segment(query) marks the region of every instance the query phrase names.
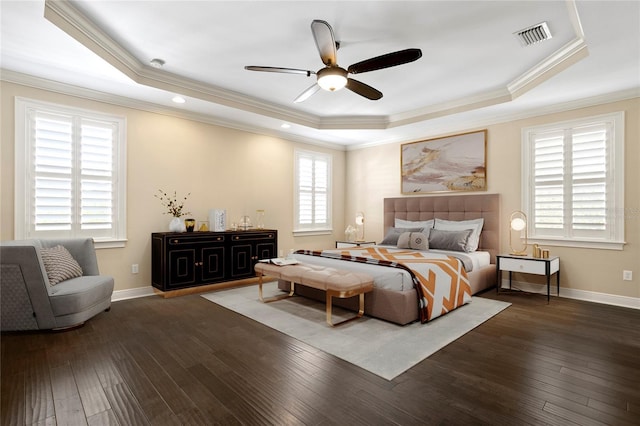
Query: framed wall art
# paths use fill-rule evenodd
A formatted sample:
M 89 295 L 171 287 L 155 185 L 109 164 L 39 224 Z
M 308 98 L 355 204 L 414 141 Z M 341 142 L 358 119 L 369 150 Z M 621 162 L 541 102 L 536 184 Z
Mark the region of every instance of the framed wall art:
M 402 194 L 408 194 L 439 192 L 470 191 L 483 191 L 487 189 L 486 180 L 486 157 L 487 129 L 479 131 L 422 141 L 408 143 L 401 145 L 401 178 Z

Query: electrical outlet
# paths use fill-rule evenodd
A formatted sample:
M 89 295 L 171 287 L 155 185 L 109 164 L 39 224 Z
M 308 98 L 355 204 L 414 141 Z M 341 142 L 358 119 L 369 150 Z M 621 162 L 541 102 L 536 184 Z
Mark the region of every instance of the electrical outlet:
M 139 272 L 139 265 L 137 264 L 132 264 L 131 267 L 131 273 L 134 274 L 138 274 Z
M 623 280 L 627 281 L 631 281 L 633 279 L 632 276 L 632 271 L 630 270 L 623 270 Z

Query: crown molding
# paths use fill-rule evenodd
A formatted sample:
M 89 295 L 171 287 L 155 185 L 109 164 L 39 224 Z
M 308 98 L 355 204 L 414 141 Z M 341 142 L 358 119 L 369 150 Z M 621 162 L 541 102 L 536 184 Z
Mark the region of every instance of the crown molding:
M 282 131 L 252 125 L 242 122 L 224 119 L 211 115 L 198 113 L 170 107 L 117 95 L 54 81 L 0 68 L 0 81 L 21 85 L 86 100 L 94 101 L 117 106 L 184 119 L 256 134 L 275 137 L 293 142 L 302 143 L 338 150 L 345 150 L 345 146 L 338 144 L 323 141 L 289 134 Z
M 479 94 L 426 107 L 416 110 L 399 114 L 392 116 L 390 127 L 397 127 L 456 114 L 511 101 L 512 99 L 511 94 L 505 89 L 498 89 L 493 91 Z
M 85 16 L 67 0 L 45 0 L 44 17 L 63 31 L 138 84 L 144 85 L 162 90 L 211 102 L 225 106 L 296 123 L 304 126 L 318 128 L 319 124 L 318 118 L 309 114 L 305 114 L 293 109 L 262 101 L 231 91 L 166 72 L 160 71 L 145 65 Z
M 532 68 L 515 79 L 506 86 L 513 99 L 514 99 L 528 92 L 545 81 L 560 73 L 571 66 L 588 56 L 588 50 L 585 42 L 582 38 L 578 38 L 571 41 L 562 47 L 557 51 L 537 64 Z
M 127 76 L 136 83 L 232 108 L 284 121 L 319 130 L 331 129 L 378 130 L 393 128 L 498 104 L 508 102 L 525 93 L 588 55 L 579 18 L 574 0 L 567 0 L 568 13 L 576 35 L 575 39 L 529 70 L 516 78 L 505 87 L 431 106 L 388 116 L 355 116 L 323 117 L 298 111 L 281 105 L 254 98 L 232 91 L 155 69 L 143 64 L 77 9 L 67 0 L 45 0 L 44 17 Z
M 241 122 L 222 119 L 218 117 L 178 109 L 89 89 L 32 76 L 10 70 L 0 69 L 0 81 L 3 81 L 83 99 L 179 118 L 251 133 L 275 137 L 293 142 L 319 146 L 340 151 L 349 151 L 395 143 L 404 143 L 414 141 L 410 140 L 385 139 L 383 133 L 380 139 L 374 142 L 361 143 L 350 145 L 343 145 L 290 134 L 283 131 L 254 126 Z M 492 119 L 482 118 L 472 119 L 466 118 L 462 121 L 458 121 L 441 125 L 435 122 L 429 124 L 421 138 L 427 139 L 435 136 L 498 124 L 589 107 L 636 98 L 640 98 L 640 87 L 606 94 L 563 103 L 558 103 L 542 108 L 538 107 L 524 111 L 499 115 L 492 115 Z
M 632 99 L 640 99 L 640 88 L 632 88 L 625 90 L 581 99 L 562 103 L 558 103 L 545 107 L 540 107 L 532 108 L 522 111 L 497 115 L 491 115 L 491 118 L 482 117 L 480 118 L 471 118 L 466 117 L 462 120 L 441 124 L 434 122 L 429 123 L 420 139 L 423 140 L 455 133 L 463 133 L 469 131 L 474 131 L 489 126 L 553 114 L 561 113 L 616 102 L 624 101 Z M 415 139 L 399 141 L 398 140 L 388 141 L 383 140 L 347 146 L 346 150 L 351 151 L 393 143 L 407 143 L 416 141 Z

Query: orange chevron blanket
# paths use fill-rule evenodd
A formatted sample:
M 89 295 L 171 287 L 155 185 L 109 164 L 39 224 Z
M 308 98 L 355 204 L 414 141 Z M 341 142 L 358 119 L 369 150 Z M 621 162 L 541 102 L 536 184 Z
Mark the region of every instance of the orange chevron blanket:
M 461 260 L 453 257 L 433 252 L 379 247 L 373 247 L 359 248 L 355 247 L 350 249 L 314 251 L 299 250 L 298 253 L 317 256 L 328 257 L 347 261 L 351 261 L 405 269 L 411 276 L 417 292 L 420 316 L 421 323 L 423 323 L 443 315 L 471 301 L 471 289 L 466 271 Z

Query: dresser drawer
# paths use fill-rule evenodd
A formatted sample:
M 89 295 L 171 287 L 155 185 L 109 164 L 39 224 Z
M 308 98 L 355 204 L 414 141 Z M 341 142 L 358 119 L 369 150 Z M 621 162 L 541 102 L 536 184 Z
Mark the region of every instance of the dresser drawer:
M 500 270 L 507 271 L 519 272 L 535 274 L 542 275 L 546 275 L 545 266 L 545 261 L 540 261 L 523 259 L 507 258 L 500 258 Z

